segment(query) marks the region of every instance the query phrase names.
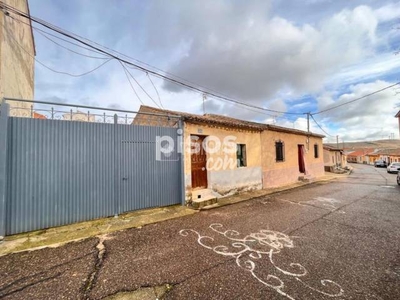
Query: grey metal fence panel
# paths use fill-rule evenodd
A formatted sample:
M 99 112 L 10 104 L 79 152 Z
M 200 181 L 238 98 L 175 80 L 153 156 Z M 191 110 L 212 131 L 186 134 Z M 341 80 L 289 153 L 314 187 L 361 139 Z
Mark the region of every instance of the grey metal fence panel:
M 32 119 L 11 117 L 8 122 L 8 165 L 6 234 L 12 234 L 40 229 L 109 216 L 132 210 L 150 207 L 177 204 L 181 201 L 180 163 L 176 152 L 172 157 L 172 161 L 156 161 L 156 136 L 170 135 L 176 143 L 177 136 L 175 128 L 168 128 L 133 125 L 124 125 Z
M 10 131 L 9 138 L 9 176 L 8 195 L 9 199 L 7 225 L 7 234 L 12 234 L 87 220 L 112 215 L 114 211 L 114 184 L 107 184 L 114 181 L 113 163 L 110 159 L 114 154 L 113 125 L 102 124 L 20 118 L 9 118 Z
M 171 138 L 176 146 L 177 142 L 177 128 L 172 128 L 145 126 L 129 126 L 117 125 L 119 142 L 118 147 L 121 180 L 119 182 L 120 199 L 119 212 L 123 212 L 133 210 L 151 207 L 171 205 L 181 203 L 180 176 L 180 163 L 178 153 L 174 150 L 171 156 L 161 159 L 157 159 L 156 137 L 167 136 Z

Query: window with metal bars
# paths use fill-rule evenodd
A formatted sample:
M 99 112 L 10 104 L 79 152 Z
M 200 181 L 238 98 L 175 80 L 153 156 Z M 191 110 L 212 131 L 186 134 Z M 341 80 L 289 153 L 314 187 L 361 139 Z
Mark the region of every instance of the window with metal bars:
M 314 144 L 314 156 L 315 158 L 319 158 L 319 149 L 318 144 Z
M 245 167 L 247 166 L 246 149 L 246 145 L 244 144 L 237 144 L 237 167 Z
M 281 141 L 277 141 L 276 143 L 275 141 L 276 157 L 276 162 L 283 162 L 284 160 L 284 143 Z

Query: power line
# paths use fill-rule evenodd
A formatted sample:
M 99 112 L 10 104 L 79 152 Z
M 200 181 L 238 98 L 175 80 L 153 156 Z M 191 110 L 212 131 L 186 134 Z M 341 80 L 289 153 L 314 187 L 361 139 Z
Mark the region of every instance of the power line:
M 147 72 L 146 74 L 154 88 L 159 100 L 161 106 L 164 110 L 164 107 L 162 103 L 161 98 L 157 89 L 151 78 Z
M 126 64 L 133 66 L 142 71 L 147 72 L 161 78 L 176 84 L 201 93 L 213 96 L 219 99 L 234 103 L 240 105 L 254 108 L 260 110 L 278 113 L 281 114 L 302 115 L 303 113 L 286 112 L 260 107 L 233 99 L 229 97 L 223 96 L 214 92 L 207 91 L 197 86 L 191 85 L 186 83 L 167 76 L 158 72 L 151 70 L 136 63 L 130 62 L 91 44 L 91 43 L 95 43 L 85 38 L 86 42 L 82 40 L 84 38 L 78 38 L 77 35 L 68 33 L 64 30 L 53 25 L 38 18 L 27 15 L 27 14 L 9 6 L 0 1 L 1 6 L 5 8 L 22 17 L 26 18 L 47 28 L 60 34 L 68 37 L 102 53 L 120 61 Z M 103 46 L 99 47 L 107 48 Z
M 87 51 L 99 54 L 103 54 L 100 52 L 87 47 L 85 47 L 77 43 L 75 43 L 63 38 L 49 32 L 41 29 L 30 24 L 22 21 L 10 15 L 6 15 L 9 17 L 15 21 L 16 21 L 29 27 L 32 27 L 34 30 L 35 31 L 42 35 L 52 36 L 53 37 L 57 39 L 61 40 L 65 42 L 73 45 L 80 48 L 87 50 Z M 54 43 L 62 47 L 66 47 L 64 46 L 63 46 L 47 37 L 49 39 Z M 70 51 L 75 52 L 69 48 L 65 48 Z M 84 54 L 78 53 L 76 53 L 82 55 L 86 56 Z M 108 57 L 104 57 L 105 60 Z
M 106 60 L 111 58 L 108 57 L 100 57 L 87 55 L 73 50 L 55 41 L 48 37 L 44 34 L 38 31 L 37 32 L 45 38 L 62 48 L 63 48 L 69 51 L 78 55 L 90 58 L 97 59 L 101 59 Z
M 44 34 L 48 34 L 67 42 L 72 43 L 72 44 L 83 48 L 87 50 L 92 51 L 91 49 L 84 47 L 53 35 L 45 31 L 36 28 L 39 34 L 40 34 L 47 39 L 51 41 L 57 45 L 67 50 L 77 54 L 83 56 L 96 59 L 105 59 L 109 61 L 110 60 L 114 58 L 112 58 L 91 56 L 77 52 L 58 43 L 53 40 Z M 158 104 L 154 102 L 154 101 L 132 75 L 126 68 L 123 64 L 122 66 L 123 68 L 126 76 L 131 87 L 137 97 L 142 104 L 144 105 L 143 101 L 141 99 L 134 88 L 129 78 L 129 75 L 141 88 L 153 101 L 156 105 Z M 38 63 L 51 70 L 55 72 L 69 75 L 73 76 L 71 74 L 63 72 L 59 72 L 52 69 L 48 67 L 42 63 L 38 61 Z M 150 76 L 149 78 L 155 89 L 160 100 L 160 98 L 158 92 L 156 88 L 151 80 Z M 22 23 L 29 26 L 30 25 L 17 19 L 13 18 L 13 19 Z M 102 65 L 98 66 L 101 67 Z M 161 104 L 161 99 L 160 102 Z
M 60 74 L 67 75 L 73 77 L 81 77 L 89 74 L 95 71 L 100 68 L 113 59 L 114 58 L 110 58 L 96 67 L 95 68 L 83 73 L 79 74 L 73 74 L 66 72 L 62 71 L 58 71 L 50 67 L 43 63 L 28 51 L 17 41 L 3 24 L 0 24 L 3 28 L 7 34 L 7 36 L 11 38 L 19 48 L 20 48 L 31 57 L 39 64 L 45 68 L 55 73 Z
M 312 114 L 313 115 L 314 115 L 326 112 L 337 108 L 363 99 L 373 95 L 381 92 L 388 89 L 400 84 L 400 82 L 397 82 L 397 83 L 386 86 L 386 87 L 379 90 L 373 91 L 375 92 L 370 93 L 358 98 L 352 100 L 335 106 L 322 110 Z
M 125 66 L 125 69 L 130 76 L 136 83 L 141 89 L 152 101 L 157 107 L 161 109 L 160 105 L 157 104 L 157 103 L 148 93 L 140 84 L 129 71 Z M 123 64 L 122 61 L 121 64 Z
M 327 135 L 331 137 L 336 137 L 326 132 L 315 119 L 312 114 L 309 114 L 317 126 Z
M 276 113 L 275 115 L 270 113 L 267 113 L 267 112 L 254 109 L 253 109 L 250 107 L 248 107 L 244 106 L 243 108 L 249 111 L 256 112 L 256 113 L 276 118 L 277 117 Z M 214 97 L 207 97 L 210 99 L 220 100 L 222 99 L 218 99 Z
M 119 61 L 125 73 L 127 79 L 133 91 L 140 102 L 140 103 L 144 105 L 143 101 L 141 99 L 137 93 L 130 80 L 126 67 Z

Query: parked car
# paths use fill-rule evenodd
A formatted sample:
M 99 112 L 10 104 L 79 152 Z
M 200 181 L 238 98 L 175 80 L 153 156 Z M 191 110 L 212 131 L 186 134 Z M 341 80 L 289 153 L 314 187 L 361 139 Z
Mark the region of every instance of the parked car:
M 377 160 L 374 162 L 374 166 L 377 167 L 387 167 L 386 161 L 382 160 Z
M 397 173 L 400 171 L 398 171 L 400 167 L 400 163 L 398 162 L 393 162 L 395 163 L 391 163 L 387 168 L 387 172 L 390 173 Z
M 397 184 L 400 185 L 400 172 L 399 172 L 398 171 L 397 178 Z M 400 171 L 400 168 L 399 170 Z

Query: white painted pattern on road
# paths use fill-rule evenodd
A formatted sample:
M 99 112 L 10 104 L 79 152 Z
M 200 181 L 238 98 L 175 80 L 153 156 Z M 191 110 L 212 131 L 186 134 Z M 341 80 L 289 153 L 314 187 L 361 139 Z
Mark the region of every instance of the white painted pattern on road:
M 332 198 L 321 197 L 317 197 L 312 199 L 315 201 L 320 202 L 324 205 L 327 206 L 332 209 L 336 209 L 335 203 L 336 204 L 340 203 L 340 201 L 336 199 Z
M 313 287 L 300 278 L 308 274 L 307 268 L 298 263 L 290 263 L 291 271 L 286 270 L 277 265 L 274 260 L 274 255 L 278 254 L 285 248 L 294 248 L 293 240 L 287 235 L 281 232 L 263 229 L 245 236 L 244 238 L 240 238 L 241 234 L 235 230 L 224 230 L 222 224 L 215 223 L 208 226 L 212 231 L 226 238 L 231 246 L 219 245 L 209 245 L 216 240 L 212 236 L 201 235 L 198 231 L 191 229 L 183 229 L 178 233 L 185 237 L 192 233 L 196 234 L 198 244 L 205 248 L 223 256 L 234 257 L 237 265 L 241 268 L 249 272 L 257 281 L 289 299 L 296 300 L 292 296 L 285 292 L 285 283 L 283 279 L 277 276 L 270 274 L 264 279 L 259 277 L 256 272 L 258 263 L 265 257 L 274 268 L 285 276 L 289 276 L 302 283 L 305 287 L 328 297 L 338 297 L 343 296 L 344 291 L 340 285 L 333 281 L 327 279 L 319 280 L 324 287 L 330 286 L 338 291 L 334 293 L 326 292 Z M 255 248 L 248 243 L 258 246 L 261 250 Z

